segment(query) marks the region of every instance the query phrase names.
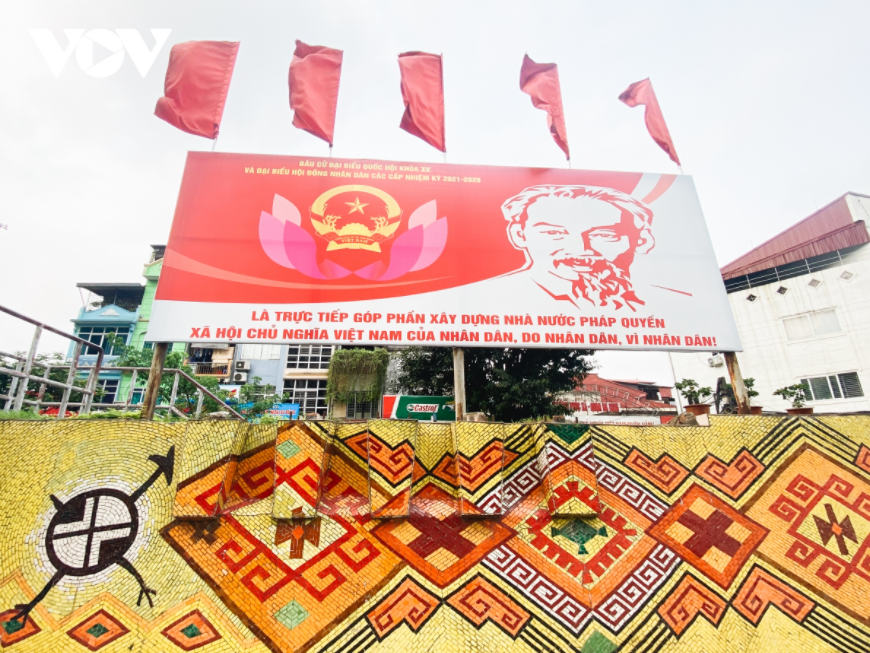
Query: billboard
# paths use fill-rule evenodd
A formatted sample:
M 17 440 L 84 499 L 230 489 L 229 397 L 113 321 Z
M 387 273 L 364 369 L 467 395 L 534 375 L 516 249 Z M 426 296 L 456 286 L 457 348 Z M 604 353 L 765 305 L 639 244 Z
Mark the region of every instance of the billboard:
M 331 343 L 336 344 L 736 351 L 742 350 L 691 176 L 680 175 L 415 163 L 195 152 L 189 154 L 147 334 L 148 341 L 185 342 Z
M 277 417 L 281 419 L 292 420 L 298 419 L 300 407 L 300 404 L 296 403 L 276 403 L 272 405 L 271 409 L 267 410 L 267 414 Z
M 436 421 L 456 421 L 454 397 L 439 396 L 384 395 L 384 415 L 394 419 L 416 419 L 422 421 L 430 421 L 434 415 Z

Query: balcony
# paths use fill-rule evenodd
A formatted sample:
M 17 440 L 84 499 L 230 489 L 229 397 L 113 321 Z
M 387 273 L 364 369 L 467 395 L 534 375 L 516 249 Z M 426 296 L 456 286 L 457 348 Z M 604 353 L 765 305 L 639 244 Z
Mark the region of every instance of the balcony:
M 228 377 L 230 365 L 227 363 L 220 364 L 212 363 L 189 363 L 195 375 L 205 376 Z

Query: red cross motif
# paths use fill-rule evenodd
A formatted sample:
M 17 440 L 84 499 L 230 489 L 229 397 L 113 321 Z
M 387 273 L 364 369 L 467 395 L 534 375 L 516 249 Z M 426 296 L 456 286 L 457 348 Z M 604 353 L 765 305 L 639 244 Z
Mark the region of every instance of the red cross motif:
M 741 547 L 741 543 L 733 537 L 727 534 L 726 530 L 734 521 L 721 511 L 716 510 L 705 520 L 699 515 L 691 511 L 687 511 L 681 515 L 677 521 L 681 524 L 695 532 L 683 545 L 701 559 L 713 546 L 729 556 L 734 556 Z

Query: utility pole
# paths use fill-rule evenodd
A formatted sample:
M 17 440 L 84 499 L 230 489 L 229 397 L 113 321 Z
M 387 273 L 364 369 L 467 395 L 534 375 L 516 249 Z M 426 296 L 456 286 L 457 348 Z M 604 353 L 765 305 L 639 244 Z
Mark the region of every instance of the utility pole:
M 155 343 L 154 350 L 149 376 L 146 387 L 140 419 L 146 421 L 152 421 L 154 417 L 165 361 L 168 349 L 168 343 Z
M 735 352 L 724 352 L 725 362 L 731 379 L 731 383 L 738 409 L 738 414 L 743 415 L 747 415 L 751 414 L 750 402 L 749 398 Z
M 466 411 L 465 386 L 465 373 L 464 348 L 453 347 L 453 354 L 454 380 L 454 397 L 455 403 L 456 421 L 462 421 Z

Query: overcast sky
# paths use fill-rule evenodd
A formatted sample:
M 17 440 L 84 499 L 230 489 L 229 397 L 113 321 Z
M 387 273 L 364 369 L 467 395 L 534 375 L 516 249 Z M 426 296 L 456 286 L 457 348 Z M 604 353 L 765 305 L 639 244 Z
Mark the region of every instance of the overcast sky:
M 471 0 L 430 2 L 223 2 L 219 1 L 3 2 L 0 14 L 0 222 L 9 228 L 0 230 L 0 304 L 69 331 L 82 302 L 76 282 L 139 282 L 152 245 L 166 243 L 187 150 L 209 150 L 212 142 L 182 133 L 153 116 L 172 44 L 192 40 L 239 40 L 241 45 L 221 128 L 218 151 L 325 156 L 327 145 L 291 125 L 286 76 L 296 39 L 345 50 L 335 136 L 334 156 L 436 162 L 441 154 L 397 127 L 403 111 L 396 54 L 413 49 L 444 54 L 448 161 L 454 163 L 560 167 L 565 161 L 546 131 L 545 117 L 517 87 L 522 55 L 558 64 L 574 168 L 674 173 L 677 169 L 645 133 L 641 109 L 630 110 L 616 99 L 629 83 L 651 77 L 686 174 L 693 174 L 720 265 L 724 265 L 847 191 L 870 193 L 870 137 L 867 30 L 869 2 L 523 2 Z M 114 75 L 97 79 L 83 72 L 74 54 L 55 78 L 28 30 L 49 27 L 62 47 L 67 43 L 63 29 L 137 28 L 152 48 L 151 28 L 173 30 L 144 79 L 128 56 Z M 672 381 L 665 354 L 599 353 L 602 376 Z M 27 347 L 32 332 L 0 317 L 0 351 Z M 47 341 L 47 349 L 66 349 L 61 340 Z

